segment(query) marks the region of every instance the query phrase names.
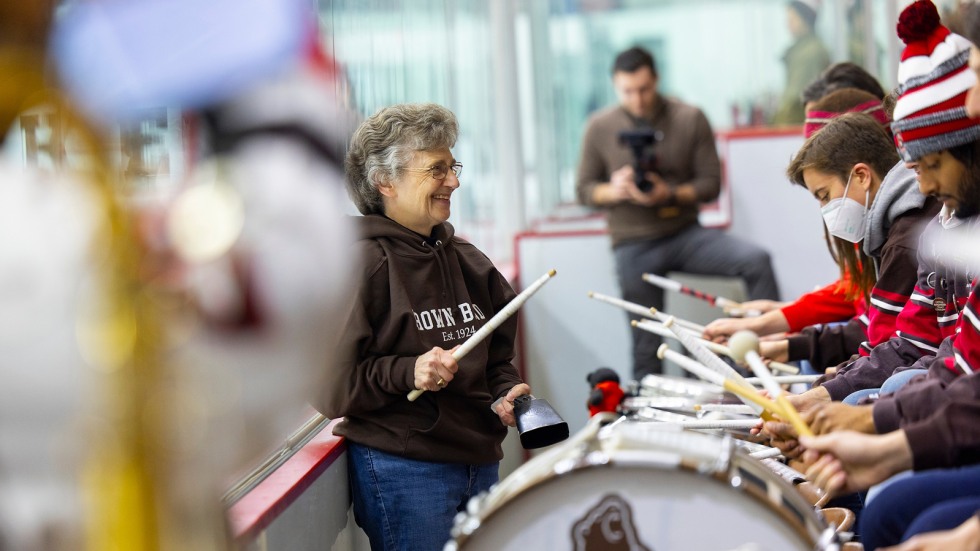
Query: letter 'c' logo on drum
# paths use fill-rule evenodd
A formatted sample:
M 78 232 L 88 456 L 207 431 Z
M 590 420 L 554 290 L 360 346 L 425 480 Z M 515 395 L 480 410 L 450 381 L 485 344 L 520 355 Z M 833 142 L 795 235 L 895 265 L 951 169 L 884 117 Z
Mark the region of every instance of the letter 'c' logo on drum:
M 614 494 L 610 494 L 605 497 L 572 526 L 571 533 L 574 551 L 654 551 L 640 542 L 633 519 L 632 511 L 628 503 L 619 496 Z

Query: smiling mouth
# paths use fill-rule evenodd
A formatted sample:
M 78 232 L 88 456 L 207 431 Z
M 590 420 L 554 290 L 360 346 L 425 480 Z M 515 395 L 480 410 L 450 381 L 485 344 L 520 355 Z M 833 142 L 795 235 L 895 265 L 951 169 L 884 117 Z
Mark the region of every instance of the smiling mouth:
M 434 195 L 433 198 L 437 200 L 444 200 L 449 201 L 450 199 L 450 195 Z

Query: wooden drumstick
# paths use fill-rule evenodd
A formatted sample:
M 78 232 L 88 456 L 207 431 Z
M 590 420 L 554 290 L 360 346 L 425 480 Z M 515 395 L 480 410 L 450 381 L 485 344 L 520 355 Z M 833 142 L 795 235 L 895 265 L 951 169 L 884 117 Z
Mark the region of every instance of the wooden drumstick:
M 452 353 L 453 358 L 458 362 L 476 346 L 511 316 L 536 292 L 556 274 L 556 270 L 552 269 L 540 277 L 508 303 L 507 305 L 491 318 L 487 322 Z M 426 391 L 422 389 L 417 389 L 408 393 L 408 401 L 414 401 Z
M 800 416 L 798 412 L 766 367 L 758 353 L 758 336 L 750 331 L 738 331 L 729 338 L 730 347 L 735 356 L 737 362 L 741 356 L 760 380 L 775 402 L 779 405 L 783 412 L 781 416 L 791 424 L 799 436 L 813 436 L 813 433 Z
M 698 362 L 684 355 L 669 349 L 668 344 L 663 344 L 658 350 L 658 356 L 662 359 L 668 359 L 700 378 L 717 385 L 734 394 L 745 404 L 752 409 L 752 414 L 759 415 L 768 420 L 772 418 L 764 412 L 780 414 L 781 410 L 775 403 L 759 394 L 754 388 L 741 385 L 712 370 Z
M 665 337 L 673 338 L 676 334 L 665 326 L 650 321 L 640 320 L 634 326 L 652 333 Z M 691 334 L 691 337 L 696 339 L 707 348 L 714 353 L 734 358 L 730 349 L 730 347 L 704 339 L 696 334 Z M 794 373 L 798 372 L 798 368 L 784 364 L 779 364 L 780 369 Z M 775 366 L 769 366 L 775 369 Z

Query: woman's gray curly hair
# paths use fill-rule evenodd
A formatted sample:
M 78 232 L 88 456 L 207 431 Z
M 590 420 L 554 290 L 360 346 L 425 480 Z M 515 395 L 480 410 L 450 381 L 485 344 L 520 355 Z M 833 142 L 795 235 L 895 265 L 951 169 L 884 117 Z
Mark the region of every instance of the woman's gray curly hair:
M 383 108 L 362 123 L 354 133 L 345 160 L 346 177 L 348 193 L 361 214 L 384 214 L 382 195 L 378 190 L 378 186 L 394 180 L 416 152 L 454 147 L 458 134 L 458 124 L 455 115 L 445 107 L 431 103 L 416 103 L 412 104 L 399 104 Z

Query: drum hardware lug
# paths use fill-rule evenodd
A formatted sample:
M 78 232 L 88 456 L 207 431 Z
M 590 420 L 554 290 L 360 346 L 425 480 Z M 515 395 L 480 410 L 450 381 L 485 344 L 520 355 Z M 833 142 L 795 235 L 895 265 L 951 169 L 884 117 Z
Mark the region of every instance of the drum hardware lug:
M 733 474 L 730 478 L 730 485 L 735 489 L 740 489 L 743 484 L 741 477 L 737 474 Z

